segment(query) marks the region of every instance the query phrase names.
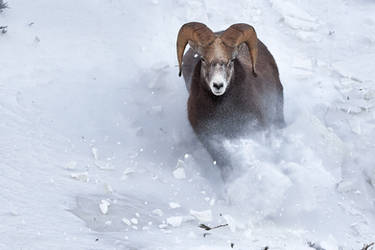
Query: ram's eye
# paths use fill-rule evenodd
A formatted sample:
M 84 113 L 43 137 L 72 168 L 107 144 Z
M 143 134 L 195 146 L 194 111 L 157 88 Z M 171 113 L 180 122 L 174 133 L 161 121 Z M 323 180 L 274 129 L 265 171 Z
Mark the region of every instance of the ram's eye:
M 200 58 L 203 63 L 206 63 L 206 60 L 202 57 Z

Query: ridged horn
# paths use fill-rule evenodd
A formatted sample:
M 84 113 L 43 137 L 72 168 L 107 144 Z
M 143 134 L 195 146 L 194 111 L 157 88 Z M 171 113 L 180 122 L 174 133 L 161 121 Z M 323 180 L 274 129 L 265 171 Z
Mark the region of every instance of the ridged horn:
M 253 27 L 247 24 L 243 23 L 237 23 L 239 24 L 234 24 L 224 31 L 224 32 L 220 37 L 221 39 L 227 46 L 235 48 L 244 42 L 246 43 L 249 49 L 250 54 L 252 63 L 252 69 L 254 76 L 257 76 L 256 69 L 256 64 L 258 52 L 257 43 L 257 36 L 255 31 Z
M 185 48 L 188 42 L 191 41 L 199 47 L 205 47 L 211 43 L 215 38 L 214 34 L 207 26 L 202 23 L 196 22 L 191 22 L 185 24 L 180 28 L 177 39 L 177 54 L 179 66 L 179 76 L 181 76 L 182 70 L 182 60 Z

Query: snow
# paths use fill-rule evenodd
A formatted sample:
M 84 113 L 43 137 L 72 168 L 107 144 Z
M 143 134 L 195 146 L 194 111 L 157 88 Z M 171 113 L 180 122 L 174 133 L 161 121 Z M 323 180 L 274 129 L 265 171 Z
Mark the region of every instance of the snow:
M 170 202 L 169 205 L 170 208 L 173 209 L 179 208 L 182 206 L 178 203 L 176 202 Z
M 186 175 L 185 170 L 183 167 L 180 167 L 176 168 L 173 172 L 173 176 L 177 179 L 186 179 Z
M 174 227 L 177 227 L 181 226 L 183 219 L 183 217 L 181 216 L 174 216 L 170 217 L 166 219 L 167 223 Z
M 207 210 L 201 211 L 190 210 L 190 214 L 200 221 L 201 222 L 211 222 L 212 220 L 212 212 L 211 210 Z
M 154 209 L 152 212 L 152 213 L 161 217 L 161 215 L 162 217 L 164 213 L 163 212 L 161 209 Z
M 72 172 L 71 177 L 74 179 L 84 182 L 89 182 L 90 178 L 89 180 L 89 174 L 86 170 L 86 172 L 78 173 L 73 173 Z
M 271 0 L 272 6 L 273 7 L 280 13 L 284 20 L 287 25 L 294 29 L 298 29 L 310 31 L 315 30 L 317 29 L 319 25 L 318 26 L 317 20 L 304 10 L 298 7 L 294 4 L 288 1 L 275 0 Z
M 99 205 L 100 210 L 103 214 L 107 214 L 109 209 L 110 204 L 111 205 L 109 201 L 105 200 L 101 200 L 101 203 Z
M 373 59 L 375 54 L 375 5 L 373 1 L 334 0 L 330 1 L 282 0 L 252 0 L 224 1 L 212 0 L 172 1 L 143 0 L 134 2 L 114 0 L 50 1 L 37 0 L 29 1 L 8 1 L 9 8 L 0 13 L 0 26 L 8 26 L 6 34 L 0 34 L 0 196 L 1 233 L 0 249 L 216 249 L 229 249 L 232 242 L 235 249 L 312 249 L 307 242 L 328 250 L 345 250 L 358 249 L 375 240 L 375 143 L 375 92 Z M 231 155 L 234 168 L 224 183 L 219 170 L 195 136 L 187 120 L 186 105 L 188 94 L 182 79 L 178 77 L 175 43 L 178 30 L 184 22 L 203 21 L 213 30 L 221 30 L 236 22 L 250 23 L 275 57 L 284 88 L 286 128 L 271 133 L 222 142 Z M 210 226 L 229 225 L 207 232 L 198 227 L 201 222 Z
M 95 160 L 98 160 L 98 149 L 94 147 L 92 149 L 92 153 Z
M 130 219 L 131 223 L 136 224 L 138 224 L 138 219 L 136 218 L 132 218 Z
M 77 164 L 77 162 L 73 161 L 71 161 L 69 162 L 65 165 L 66 170 L 67 169 L 74 170 L 76 168 Z
M 128 219 L 124 217 L 123 219 L 122 217 L 122 220 L 126 225 L 131 226 L 131 223 L 129 219 L 128 221 Z

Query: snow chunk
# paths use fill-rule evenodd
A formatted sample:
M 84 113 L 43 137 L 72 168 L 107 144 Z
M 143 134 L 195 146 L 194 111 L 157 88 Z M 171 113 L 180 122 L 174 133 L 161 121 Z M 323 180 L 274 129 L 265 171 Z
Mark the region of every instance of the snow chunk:
M 184 170 L 185 163 L 184 161 L 179 159 L 177 162 L 176 167 L 176 168 L 173 172 L 173 176 L 177 179 L 184 179 L 186 178 L 185 169 Z M 188 155 L 186 154 L 184 155 L 185 159 L 188 159 Z
M 209 203 L 211 205 L 209 206 L 214 206 L 216 201 L 214 198 L 212 198 Z
M 123 219 L 122 217 L 122 222 L 127 225 L 130 226 L 131 224 L 130 220 L 128 220 L 125 216 Z
M 181 207 L 182 206 L 178 203 L 174 202 L 170 202 L 169 204 L 170 208 L 174 209 L 177 208 Z
M 110 203 L 109 201 L 105 200 L 101 200 L 101 203 L 99 205 L 100 210 L 102 213 L 103 214 L 107 214 L 109 209 Z
M 155 209 L 151 212 L 154 214 L 161 217 L 161 215 L 162 217 L 164 213 L 163 212 L 161 209 Z
M 95 160 L 98 160 L 98 149 L 94 147 L 92 147 L 92 153 Z
M 185 179 L 186 177 L 185 171 L 183 167 L 181 167 L 177 168 L 177 169 L 173 171 L 173 176 L 177 179 Z
M 76 168 L 77 164 L 77 162 L 75 161 L 71 161 L 69 162 L 65 165 L 65 169 L 72 170 Z
M 180 216 L 173 216 L 168 218 L 167 219 L 167 223 L 172 226 L 174 227 L 178 227 L 182 224 L 183 218 Z
M 212 212 L 211 210 L 207 210 L 201 211 L 190 210 L 190 214 L 200 221 L 201 222 L 208 222 L 212 221 Z
M 177 162 L 176 167 L 177 168 L 183 168 L 185 164 L 185 162 L 184 161 L 179 159 Z
M 87 171 L 86 172 L 76 173 L 71 173 L 71 177 L 74 179 L 84 182 L 89 182 L 89 178 L 88 174 L 89 175 Z
M 138 219 L 137 218 L 133 218 L 129 220 L 132 222 L 130 223 L 137 224 L 138 224 Z
M 113 189 L 111 185 L 107 183 L 105 183 L 104 187 L 106 191 L 106 192 L 111 193 L 113 193 Z

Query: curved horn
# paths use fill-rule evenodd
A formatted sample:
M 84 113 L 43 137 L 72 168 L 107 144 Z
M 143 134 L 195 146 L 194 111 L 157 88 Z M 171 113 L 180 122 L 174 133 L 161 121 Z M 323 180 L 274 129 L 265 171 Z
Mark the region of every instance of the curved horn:
M 242 43 L 245 42 L 248 46 L 252 62 L 252 69 L 254 76 L 257 76 L 255 67 L 257 58 L 258 51 L 257 44 L 257 36 L 255 31 L 253 27 L 247 24 L 241 23 L 237 23 L 239 24 L 234 24 L 224 31 L 220 38 L 226 45 L 233 48 L 238 46 Z
M 215 39 L 215 35 L 207 26 L 201 23 L 197 22 L 191 22 L 185 24 L 180 28 L 177 39 L 177 52 L 179 67 L 179 76 L 181 76 L 182 68 L 182 60 L 185 48 L 188 42 L 191 41 L 199 47 L 204 47 L 211 43 Z

